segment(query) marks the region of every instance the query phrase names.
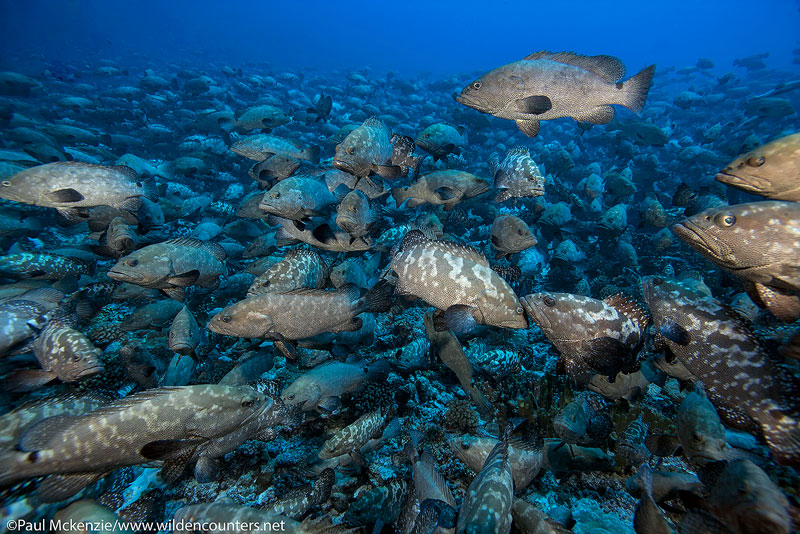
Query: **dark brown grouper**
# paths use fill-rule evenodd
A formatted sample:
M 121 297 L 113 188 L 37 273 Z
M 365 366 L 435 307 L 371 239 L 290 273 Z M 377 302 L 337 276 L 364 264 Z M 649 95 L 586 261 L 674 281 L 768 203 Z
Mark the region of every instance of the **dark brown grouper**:
M 424 204 L 441 205 L 445 211 L 450 211 L 461 201 L 483 194 L 491 188 L 487 180 L 461 170 L 445 170 L 430 173 L 420 177 L 407 187 L 392 188 L 391 193 L 398 207 L 408 200 L 407 207 L 415 208 Z
M 329 269 L 322 257 L 316 250 L 303 248 L 295 248 L 288 251 L 282 260 L 266 269 L 263 273 L 256 277 L 248 290 L 248 296 L 263 293 L 277 291 L 289 291 L 302 288 L 322 288 L 325 284 L 325 279 Z
M 672 226 L 676 235 L 708 259 L 729 272 L 744 279 L 750 286 L 748 292 L 756 303 L 767 308 L 777 317 L 790 323 L 800 317 L 800 224 L 800 203 L 780 201 L 763 201 L 708 209 Z
M 120 259 L 107 274 L 109 278 L 122 282 L 126 282 L 149 288 L 159 289 L 168 296 L 180 301 L 184 300 L 184 288 L 193 285 L 198 285 L 205 288 L 214 289 L 219 286 L 219 277 L 224 274 L 226 253 L 222 247 L 217 244 L 190 238 L 178 238 L 144 247 Z
M 643 280 L 643 293 L 653 317 L 658 340 L 672 355 L 682 362 L 690 373 L 703 382 L 707 396 L 727 426 L 752 431 L 760 429 L 772 453 L 780 464 L 800 466 L 800 386 L 790 373 L 771 359 L 762 348 L 741 317 L 714 299 L 689 289 L 677 282 L 649 277 Z
M 783 200 L 796 202 L 800 201 L 800 133 L 795 133 L 770 142 L 738 157 L 730 163 L 716 176 L 716 180 L 739 189 L 775 200 Z
M 638 113 L 643 109 L 650 87 L 655 68 L 653 64 L 623 83 L 619 81 L 625 74 L 625 67 L 619 59 L 608 55 L 584 56 L 568 52 L 553 53 L 541 50 L 520 60 L 495 69 L 485 74 L 463 89 L 457 100 L 464 105 L 500 118 L 515 120 L 520 130 L 530 137 L 535 137 L 539 131 L 540 121 L 566 117 L 594 124 L 606 124 L 614 118 L 614 110 L 610 105 L 621 105 Z
M 272 339 L 281 342 L 284 351 L 286 342 L 309 338 L 325 332 L 358 331 L 363 323 L 357 315 L 366 312 L 386 312 L 390 305 L 392 287 L 385 283 L 380 283 L 362 297 L 356 285 L 349 284 L 337 290 L 311 289 L 306 288 L 280 292 L 270 292 L 268 288 L 260 292 L 252 293 L 245 299 L 228 306 L 211 318 L 207 326 L 209 330 L 220 334 L 238 337 Z
M 359 391 L 367 380 L 375 381 L 385 379 L 387 375 L 389 366 L 385 360 L 379 360 L 368 366 L 363 361 L 333 362 L 316 366 L 298 378 L 281 392 L 281 398 L 287 406 L 300 406 L 303 411 L 335 412 L 341 404 L 341 396 L 345 393 Z
M 271 416 L 274 400 L 248 386 L 193 385 L 148 390 L 117 401 L 85 415 L 53 417 L 42 421 L 28 429 L 17 444 L 17 449 L 0 453 L 0 488 L 29 478 L 49 475 L 39 488 L 40 497 L 47 500 L 63 500 L 116 468 L 161 460 L 165 462 L 161 472 L 169 479 L 175 479 L 191 459 L 214 458 L 226 453 L 264 429 L 263 418 Z
M 612 379 L 619 371 L 631 372 L 636 370 L 636 357 L 644 338 L 644 330 L 650 320 L 643 307 L 623 295 L 613 295 L 603 300 L 567 293 L 538 293 L 523 297 L 521 301 L 530 319 L 538 325 L 560 353 L 559 366 L 577 382 L 586 384 L 594 374 L 602 374 Z
M 360 178 L 366 178 L 372 174 L 376 174 L 387 179 L 396 179 L 407 175 L 410 167 L 406 162 L 408 153 L 398 153 L 392 143 L 392 136 L 389 129 L 382 120 L 376 117 L 370 117 L 361 125 L 351 131 L 336 147 L 333 162 L 334 168 L 344 171 Z M 408 150 L 413 151 L 413 142 L 409 145 L 404 142 L 403 146 Z
M 420 230 L 412 230 L 405 235 L 399 248 L 394 251 L 390 267 L 397 275 L 396 294 L 417 296 L 444 313 L 446 327 L 458 332 L 468 331 L 478 324 L 520 329 L 528 327 L 524 312 L 514 291 L 489 265 L 488 260 L 478 251 L 470 247 L 450 242 L 428 240 Z

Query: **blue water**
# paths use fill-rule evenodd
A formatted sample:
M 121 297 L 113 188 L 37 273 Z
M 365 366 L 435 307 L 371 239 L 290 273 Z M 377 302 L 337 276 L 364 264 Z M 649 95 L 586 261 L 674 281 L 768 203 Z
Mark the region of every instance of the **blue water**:
M 588 54 L 608 54 L 623 58 L 631 73 L 648 64 L 683 66 L 694 64 L 698 57 L 711 58 L 720 69 L 728 68 L 733 59 L 769 51 L 768 66 L 785 67 L 790 63 L 791 50 L 800 46 L 800 4 L 795 0 L 764 0 L 756 3 L 743 0 L 698 2 L 691 0 L 643 2 L 629 0 L 609 2 L 476 1 L 446 2 L 415 0 L 399 2 L 373 1 L 190 1 L 55 1 L 35 0 L 22 2 L 0 1 L 0 47 L 2 58 L 29 61 L 28 53 L 67 62 L 88 61 L 96 57 L 115 57 L 128 62 L 212 61 L 232 64 L 265 63 L 283 69 L 369 68 L 411 75 L 427 72 L 443 74 L 484 69 L 515 60 L 539 49 L 579 51 Z

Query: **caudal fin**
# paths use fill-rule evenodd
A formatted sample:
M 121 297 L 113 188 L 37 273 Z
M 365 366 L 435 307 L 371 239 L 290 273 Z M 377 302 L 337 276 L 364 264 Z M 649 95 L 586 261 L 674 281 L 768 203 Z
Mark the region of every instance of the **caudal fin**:
M 304 158 L 310 162 L 314 164 L 318 164 L 320 160 L 320 147 L 317 145 L 313 145 L 304 151 Z
M 624 93 L 622 105 L 635 112 L 640 113 L 644 107 L 651 85 L 653 76 L 655 69 L 655 65 L 650 65 L 628 80 L 623 83 L 623 91 Z

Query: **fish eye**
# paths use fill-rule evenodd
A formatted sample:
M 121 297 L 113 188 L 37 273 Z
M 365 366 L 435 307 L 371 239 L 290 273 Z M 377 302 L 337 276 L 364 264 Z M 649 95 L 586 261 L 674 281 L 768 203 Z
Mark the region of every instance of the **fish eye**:
M 470 446 L 469 442 L 465 441 L 462 441 L 461 444 L 461 448 L 465 450 L 469 449 L 470 447 Z
M 543 301 L 546 306 L 551 307 L 555 305 L 555 300 L 551 295 L 550 297 L 549 295 L 544 297 Z
M 714 221 L 717 226 L 728 228 L 734 225 L 736 221 L 735 215 L 728 213 L 726 214 L 719 214 L 714 217 Z
M 247 408 L 254 406 L 254 400 L 246 400 L 241 403 L 241 405 L 242 407 Z
M 231 320 L 231 316 L 229 315 L 223 315 L 221 318 L 221 320 L 225 323 L 229 323 Z
M 663 279 L 659 277 L 656 277 L 652 279 L 653 286 L 654 285 L 660 285 L 663 283 Z
M 426 133 L 422 134 L 423 139 L 424 138 L 426 138 L 430 137 L 430 134 L 429 133 Z
M 276 199 L 280 198 L 280 192 L 274 192 L 272 195 L 273 198 Z
M 133 267 L 137 266 L 139 262 L 138 261 L 137 259 L 131 259 L 127 262 L 129 266 Z
M 472 88 L 476 90 L 480 89 L 482 85 L 481 82 L 480 82 L 477 81 L 472 84 Z
M 291 393 L 287 395 L 287 399 L 290 400 L 290 401 L 295 399 L 296 395 L 293 393 Z
M 79 360 L 81 359 L 80 355 L 76 354 L 72 356 L 72 360 L 75 362 L 81 361 Z
M 11 182 L 9 180 L 5 180 L 1 182 L 2 186 L 6 187 L 10 187 L 11 186 Z
M 351 155 L 355 154 L 355 147 L 353 146 L 351 146 L 347 148 L 347 153 Z
M 757 157 L 752 157 L 748 158 L 746 162 L 749 166 L 754 167 L 758 167 L 762 166 L 765 162 L 765 158 L 763 156 L 756 158 Z
M 516 312 L 518 315 L 522 315 L 524 312 L 523 308 L 521 307 L 517 307 Z

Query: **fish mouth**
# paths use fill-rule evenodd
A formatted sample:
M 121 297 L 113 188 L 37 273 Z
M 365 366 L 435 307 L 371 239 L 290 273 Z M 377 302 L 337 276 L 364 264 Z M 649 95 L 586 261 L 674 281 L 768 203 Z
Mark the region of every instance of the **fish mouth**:
M 494 114 L 495 108 L 479 102 L 475 99 L 466 94 L 462 90 L 462 93 L 455 97 L 456 101 L 466 106 L 481 112 L 490 114 Z
M 354 167 L 350 163 L 340 160 L 334 159 L 332 164 L 335 169 L 340 170 L 346 172 L 350 174 L 356 174 Z
M 99 363 L 83 369 L 76 374 L 75 377 L 77 379 L 104 371 L 104 366 Z
M 716 240 L 707 235 L 703 228 L 694 223 L 690 219 L 676 224 L 672 228 L 673 233 L 690 246 L 705 256 L 718 260 L 728 265 L 725 261 L 725 253 L 720 243 Z
M 113 268 L 106 273 L 108 278 L 116 281 L 134 283 L 140 282 L 144 279 L 144 275 L 130 272 L 116 271 Z
M 542 329 L 546 329 L 548 330 L 552 328 L 551 322 L 550 321 L 546 314 L 542 313 L 539 306 L 536 302 L 536 298 L 532 295 L 528 295 L 520 298 L 520 302 L 525 310 L 525 314 L 536 324 Z
M 768 181 L 756 176 L 750 175 L 745 178 L 741 176 L 721 171 L 714 177 L 718 182 L 752 193 L 757 194 L 768 189 L 770 185 Z

